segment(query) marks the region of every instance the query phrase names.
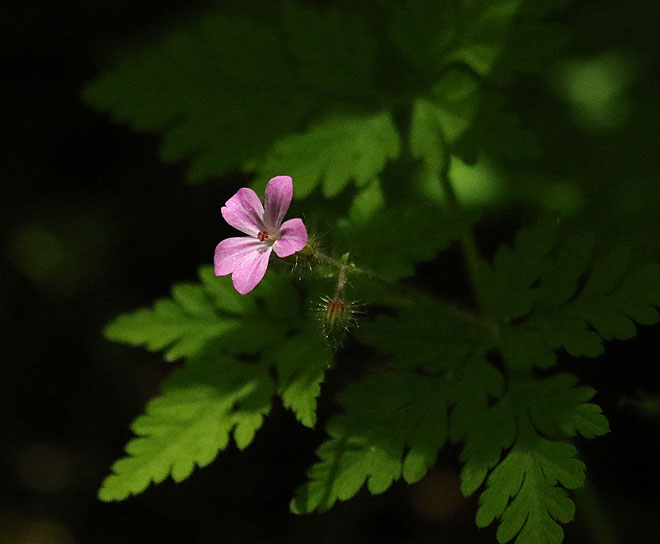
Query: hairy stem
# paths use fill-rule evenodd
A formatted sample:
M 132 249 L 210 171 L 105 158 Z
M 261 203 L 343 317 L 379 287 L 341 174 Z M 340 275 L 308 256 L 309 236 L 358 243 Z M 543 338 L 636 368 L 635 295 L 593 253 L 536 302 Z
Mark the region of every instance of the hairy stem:
M 348 263 L 348 256 L 345 254 L 341 261 L 333 258 L 317 250 L 314 255 L 318 261 L 338 270 L 339 277 L 338 284 L 338 293 L 341 285 L 341 294 L 343 297 L 343 288 L 348 273 L 362 274 L 370 279 L 396 289 L 406 294 L 405 295 L 418 302 L 426 302 L 430 296 L 414 288 L 398 282 L 395 282 L 388 278 L 364 268 L 359 267 L 352 263 Z M 446 301 L 440 301 L 457 319 L 483 330 L 486 335 L 491 336 L 494 334 L 491 323 L 484 321 L 483 318 Z

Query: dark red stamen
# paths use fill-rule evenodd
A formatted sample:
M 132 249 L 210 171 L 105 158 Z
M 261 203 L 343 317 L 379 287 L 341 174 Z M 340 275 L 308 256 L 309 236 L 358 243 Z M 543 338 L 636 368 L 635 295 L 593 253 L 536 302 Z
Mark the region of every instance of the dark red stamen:
M 269 237 L 269 232 L 265 230 L 261 230 L 263 231 L 259 231 L 257 237 L 260 242 L 262 242 L 268 239 Z

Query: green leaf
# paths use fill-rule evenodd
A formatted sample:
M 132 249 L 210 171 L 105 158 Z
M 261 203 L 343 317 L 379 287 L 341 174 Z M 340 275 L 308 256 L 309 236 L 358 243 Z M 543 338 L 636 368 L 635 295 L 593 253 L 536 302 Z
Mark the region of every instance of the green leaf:
M 606 434 L 609 430 L 609 425 L 599 406 L 586 402 L 594 396 L 595 392 L 591 387 L 574 387 L 577 380 L 575 376 L 568 374 L 560 374 L 547 379 L 534 381 L 527 384 L 521 384 L 521 389 L 514 393 L 525 399 L 525 403 L 528 407 L 531 420 L 536 428 L 545 435 L 555 437 L 559 436 L 574 437 L 579 433 L 586 438 L 592 438 Z
M 575 508 L 566 491 L 557 485 L 559 484 L 568 489 L 576 489 L 584 484 L 584 464 L 575 458 L 576 449 L 568 444 L 545 440 L 526 427 L 519 431 L 518 441 L 506 457 L 493 471 L 488 479 L 488 489 L 481 494 L 476 522 L 479 527 L 486 527 L 497 517 L 501 518 L 496 538 L 500 544 L 515 540 L 516 544 L 560 544 L 563 539 L 563 531 L 557 522 L 566 523 L 573 519 Z
M 504 245 L 496 253 L 492 267 L 483 270 L 484 287 L 491 309 L 502 323 L 502 334 L 499 346 L 508 364 L 516 368 L 529 368 L 534 364 L 543 367 L 552 365 L 555 357 L 549 352 L 563 346 L 572 356 L 599 356 L 603 351 L 603 340 L 632 338 L 636 333 L 635 322 L 645 325 L 657 323 L 660 319 L 657 308 L 660 304 L 660 268 L 657 264 L 643 265 L 632 263 L 629 249 L 618 246 L 601 258 L 593 260 L 594 237 L 590 234 L 577 234 L 567 239 L 556 249 L 556 226 L 544 221 L 532 229 L 522 229 L 513 248 Z
M 429 175 L 436 176 L 448 165 L 445 164 L 449 156 L 446 147 L 455 143 L 470 126 L 478 105 L 478 83 L 470 73 L 456 69 L 447 71 L 440 80 L 431 90 L 428 97 L 420 97 L 414 101 L 410 132 L 410 146 L 413 157 L 422 159 Z
M 107 333 L 110 338 L 156 350 L 168 348 L 167 358 L 189 357 L 185 366 L 165 382 L 162 396 L 149 403 L 146 415 L 136 419 L 132 429 L 138 437 L 128 444 L 126 450 L 129 456 L 116 462 L 112 473 L 105 481 L 99 495 L 103 500 L 120 500 L 143 491 L 151 482 L 160 483 L 170 474 L 176 482 L 189 476 L 196 464 L 201 467 L 210 463 L 219 451 L 227 446 L 231 430 L 238 448 L 247 447 L 270 407 L 270 398 L 276 391 L 304 426 L 313 427 L 316 421 L 316 402 L 325 373 L 332 363 L 332 356 L 323 342 L 321 332 L 309 327 L 301 328 L 301 310 L 298 294 L 287 277 L 271 271 L 251 294 L 243 296 L 235 292 L 229 277 L 216 277 L 210 267 L 202 267 L 200 271 L 201 285 L 184 284 L 173 287 L 173 298 L 158 301 L 152 309 L 144 309 L 119 318 L 108 326 Z M 258 363 L 243 364 L 232 355 L 262 354 Z
M 388 111 L 376 113 L 335 116 L 313 126 L 307 132 L 281 138 L 263 160 L 252 161 L 247 164 L 248 170 L 258 170 L 260 174 L 255 182 L 257 189 L 264 185 L 276 173 L 287 172 L 296 182 L 296 198 L 308 195 L 321 183 L 325 197 L 335 196 L 344 189 L 349 182 L 353 181 L 360 187 L 370 183 L 385 166 L 387 160 L 396 158 L 399 153 L 399 136 Z
M 513 249 L 506 245 L 500 247 L 496 253 L 492 267 L 483 271 L 482 276 L 491 307 L 498 314 L 498 318 L 506 323 L 519 318 L 529 313 L 537 299 L 536 291 L 533 287 L 545 268 L 547 256 L 556 243 L 556 227 L 550 220 L 539 223 L 530 229 L 522 229 L 518 235 Z
M 461 460 L 464 464 L 461 471 L 461 489 L 464 495 L 469 496 L 481 486 L 489 471 L 499 462 L 502 450 L 510 446 L 515 436 L 515 421 L 502 403 L 492 404 L 492 400 L 501 397 L 504 389 L 504 379 L 498 370 L 484 359 L 483 353 L 476 352 L 459 371 L 451 396 L 453 406 L 450 418 L 450 438 L 453 443 L 464 441 L 464 447 L 461 453 Z
M 523 2 L 519 0 L 497 0 L 486 3 L 475 1 L 464 2 L 460 11 L 461 21 L 461 31 L 454 41 L 452 50 L 446 57 L 446 63 L 459 62 L 467 64 L 482 77 L 488 76 L 501 56 L 517 12 Z
M 319 9 L 296 2 L 288 1 L 282 3 L 281 15 L 282 27 L 286 35 L 288 49 L 296 59 L 296 69 L 302 81 L 311 86 L 326 91 L 340 92 L 358 96 L 371 88 L 377 45 L 375 38 L 366 23 L 359 17 L 350 13 L 327 8 Z
M 372 376 L 359 383 L 350 385 L 338 398 L 345 413 L 334 417 L 327 423 L 327 430 L 331 438 L 320 447 L 317 453 L 321 460 L 307 471 L 310 481 L 299 487 L 291 504 L 291 510 L 297 514 L 328 510 L 338 500 L 348 500 L 366 483 L 371 494 L 383 493 L 393 482 L 402 476 L 409 482 L 420 480 L 435 461 L 438 450 L 446 441 L 447 427 L 446 414 L 447 388 L 445 380 L 404 373 L 392 373 L 381 376 Z
M 382 353 L 393 356 L 388 364 L 397 369 L 410 371 L 421 370 L 425 372 L 436 373 L 457 368 L 484 344 L 484 331 L 465 314 L 450 306 L 428 300 L 401 309 L 396 317 L 380 316 L 373 321 L 366 321 L 354 333 L 358 340 L 377 349 Z
M 295 129 L 315 105 L 315 100 L 301 84 L 281 38 L 273 25 L 239 16 L 208 12 L 197 21 L 172 32 L 159 41 L 120 60 L 114 69 L 106 73 L 86 87 L 83 97 L 96 109 L 111 113 L 116 120 L 130 123 L 135 129 L 166 132 L 162 149 L 163 159 L 173 161 L 191 157 L 189 176 L 194 181 L 226 172 L 268 148 L 277 137 Z
M 276 371 L 277 393 L 281 396 L 284 406 L 292 410 L 298 420 L 307 427 L 313 428 L 316 423 L 316 400 L 320 393 L 320 387 L 325 375 L 325 371 L 332 366 L 332 356 L 327 345 L 323 341 L 320 331 L 315 328 L 306 329 L 286 339 L 275 348 L 265 354 L 266 360 L 273 362 Z
M 169 361 L 196 354 L 211 342 L 219 349 L 233 353 L 256 353 L 265 346 L 278 340 L 298 318 L 297 307 L 289 302 L 298 297 L 288 282 L 275 274 L 269 274 L 253 293 L 245 296 L 239 295 L 232 286 L 230 277 L 215 277 L 210 267 L 200 268 L 201 284 L 179 284 L 172 287 L 172 298 L 158 300 L 152 308 L 144 308 L 117 318 L 105 328 L 106 337 L 111 340 L 137 346 L 144 346 L 151 351 L 166 350 L 165 357 Z M 287 299 L 287 304 L 280 305 L 277 301 L 271 311 L 268 301 L 275 297 Z M 254 302 L 260 299 L 266 304 L 267 313 Z M 294 314 L 286 313 L 293 308 Z
M 644 265 L 630 264 L 630 252 L 624 247 L 615 247 L 611 252 L 595 262 L 584 287 L 575 297 L 564 304 L 568 291 L 553 300 L 548 296 L 528 320 L 528 325 L 542 329 L 547 342 L 553 347 L 563 346 L 571 355 L 597 356 L 603 352 L 603 340 L 617 339 L 624 340 L 633 337 L 636 333 L 635 322 L 645 325 L 656 324 L 660 319 L 656 306 L 660 306 L 660 267 L 656 264 Z M 553 290 L 544 286 L 546 280 L 542 278 L 540 290 L 550 294 Z
M 566 523 L 574 518 L 574 506 L 565 491 L 583 486 L 585 466 L 576 457 L 576 449 L 562 440 L 579 433 L 588 438 L 608 433 L 609 426 L 599 407 L 587 402 L 595 394 L 591 388 L 575 387 L 576 378 L 566 373 L 544 380 L 513 381 L 501 400 L 491 406 L 486 406 L 483 400 L 463 420 L 465 446 L 461 458 L 466 463 L 462 474 L 464 491 L 472 492 L 480 485 L 488 469 L 494 467 L 487 480 L 487 487 L 480 497 L 476 523 L 482 528 L 500 517 L 497 539 L 502 544 L 515 539 L 516 544 L 544 543 L 559 544 L 563 538 L 563 532 L 558 523 Z M 503 450 L 512 446 L 501 462 L 497 462 Z M 482 379 L 476 382 L 479 389 L 486 382 Z M 476 375 L 473 371 L 465 376 L 471 380 Z M 450 424 L 454 425 L 454 413 Z
M 126 445 L 127 456 L 113 464 L 113 473 L 105 479 L 99 493 L 99 499 L 106 501 L 122 500 L 131 494 L 141 493 L 151 482 L 160 483 L 169 475 L 178 483 L 191 474 L 195 466 L 204 467 L 213 461 L 219 451 L 227 447 L 232 432 L 237 446 L 242 449 L 249 445 L 269 410 L 275 387 L 265 365 L 247 365 L 229 357 L 203 356 L 188 361 L 187 366 L 175 372 L 162 386 L 162 395 L 148 403 L 146 414 L 133 421 L 132 429 L 137 436 Z
M 133 345 L 142 345 L 151 351 L 166 350 L 166 360 L 172 360 L 197 353 L 212 339 L 229 334 L 239 326 L 238 316 L 234 314 L 221 315 L 213 301 L 207 294 L 202 286 L 190 284 L 180 284 L 173 287 L 171 299 L 162 299 L 156 302 L 153 307 L 140 309 L 130 314 L 122 315 L 107 325 L 105 332 L 107 339 Z M 227 277 L 218 281 L 226 283 Z

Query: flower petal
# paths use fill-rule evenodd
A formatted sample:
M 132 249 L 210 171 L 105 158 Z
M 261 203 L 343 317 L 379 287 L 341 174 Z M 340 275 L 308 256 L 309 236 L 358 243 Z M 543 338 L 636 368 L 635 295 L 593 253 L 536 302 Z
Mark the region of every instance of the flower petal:
M 272 251 L 273 247 L 262 243 L 257 249 L 246 254 L 242 258 L 236 262 L 236 265 L 232 274 L 232 283 L 239 294 L 244 295 L 251 291 L 263 278 L 267 269 L 270 255 Z
M 293 195 L 293 189 L 292 178 L 289 176 L 278 176 L 272 178 L 268 183 L 265 190 L 264 209 L 265 209 L 264 218 L 266 229 L 278 230 L 289 208 Z
M 246 234 L 256 237 L 259 231 L 264 229 L 264 209 L 259 198 L 253 190 L 248 188 L 240 188 L 238 192 L 227 201 L 221 211 L 223 217 L 228 224 Z
M 303 221 L 299 218 L 294 218 L 283 223 L 280 229 L 280 239 L 274 242 L 273 248 L 277 256 L 283 258 L 291 255 L 301 250 L 307 243 L 308 235 Z
M 216 246 L 214 257 L 214 270 L 216 276 L 222 276 L 232 273 L 239 265 L 243 261 L 247 258 L 250 253 L 258 251 L 264 244 L 256 239 L 251 237 L 232 237 L 222 241 Z

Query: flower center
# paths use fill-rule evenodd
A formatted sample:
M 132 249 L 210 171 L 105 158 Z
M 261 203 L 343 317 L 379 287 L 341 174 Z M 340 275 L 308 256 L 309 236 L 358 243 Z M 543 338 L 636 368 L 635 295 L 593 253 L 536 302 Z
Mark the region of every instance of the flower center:
M 258 232 L 257 237 L 260 242 L 270 241 L 269 232 L 265 230 L 262 230 Z

